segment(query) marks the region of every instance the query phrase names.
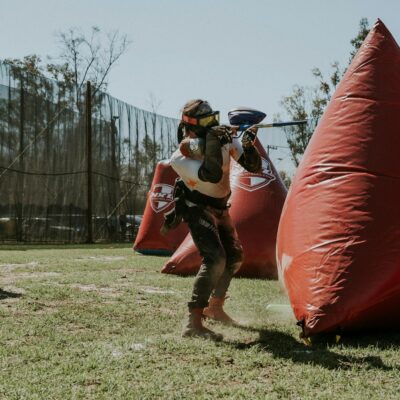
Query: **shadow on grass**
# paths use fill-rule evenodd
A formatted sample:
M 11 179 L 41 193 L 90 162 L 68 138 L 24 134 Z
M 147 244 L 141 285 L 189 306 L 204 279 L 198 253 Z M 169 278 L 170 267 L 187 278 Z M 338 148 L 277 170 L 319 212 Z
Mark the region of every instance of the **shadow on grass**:
M 377 348 L 381 350 L 392 349 L 398 350 L 400 347 L 400 332 L 373 332 L 375 333 L 361 334 L 354 333 L 343 336 L 341 343 L 344 346 L 348 348 L 354 347 L 355 348 L 363 348 L 372 346 Z
M 373 356 L 359 357 L 351 355 L 344 355 L 338 354 L 327 347 L 326 343 L 316 344 L 310 347 L 306 346 L 297 340 L 290 334 L 277 330 L 255 329 L 248 327 L 242 327 L 244 330 L 259 331 L 259 339 L 254 341 L 245 343 L 237 342 L 233 342 L 227 343 L 237 349 L 248 349 L 257 346 L 261 349 L 270 353 L 276 358 L 290 360 L 295 363 L 299 363 L 318 366 L 331 370 L 334 369 L 352 369 L 356 368 L 371 369 L 378 369 L 387 371 L 392 370 L 400 370 L 398 367 L 391 367 L 384 364 L 379 356 Z M 360 347 L 360 342 L 353 342 L 354 348 Z M 374 343 L 366 341 L 364 346 L 367 347 Z
M 22 294 L 18 293 L 11 292 L 0 289 L 0 300 L 3 300 L 9 298 L 17 298 L 22 296 Z

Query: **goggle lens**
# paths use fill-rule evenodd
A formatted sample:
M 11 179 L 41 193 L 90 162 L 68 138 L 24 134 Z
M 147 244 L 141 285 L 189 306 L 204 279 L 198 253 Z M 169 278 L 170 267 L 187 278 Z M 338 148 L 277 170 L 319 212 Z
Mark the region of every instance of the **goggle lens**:
M 208 115 L 196 117 L 191 117 L 184 115 L 182 117 L 182 121 L 186 123 L 191 125 L 195 125 L 203 127 L 207 127 L 212 126 L 219 125 L 220 115 L 221 114 L 217 111 L 213 113 Z

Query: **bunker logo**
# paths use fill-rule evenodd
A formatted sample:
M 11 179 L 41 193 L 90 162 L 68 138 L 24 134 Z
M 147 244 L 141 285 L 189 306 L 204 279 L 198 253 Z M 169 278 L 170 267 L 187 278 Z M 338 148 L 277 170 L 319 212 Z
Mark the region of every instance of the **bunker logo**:
M 170 185 L 166 184 L 157 184 L 153 186 L 153 187 L 150 193 L 150 203 L 153 210 L 157 213 L 164 211 L 173 201 L 173 193 L 174 187 Z
M 272 171 L 270 163 L 266 159 L 262 158 L 262 172 L 257 174 L 248 172 L 242 167 L 237 163 L 234 165 L 231 176 L 232 180 L 232 184 L 237 186 L 247 191 L 252 192 L 266 186 L 276 179 L 276 178 Z

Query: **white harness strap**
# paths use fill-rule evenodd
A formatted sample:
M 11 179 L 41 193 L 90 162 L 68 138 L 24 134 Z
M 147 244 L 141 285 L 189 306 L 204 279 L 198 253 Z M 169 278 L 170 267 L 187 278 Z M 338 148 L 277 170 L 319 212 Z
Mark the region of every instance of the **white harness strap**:
M 199 179 L 198 174 L 200 168 L 202 164 L 202 159 L 195 159 L 184 156 L 178 148 L 171 157 L 171 165 L 190 191 L 196 190 L 201 193 L 214 198 L 222 198 L 227 196 L 231 192 L 229 175 L 230 165 L 230 157 L 233 157 L 237 161 L 243 153 L 243 149 L 239 140 L 235 138 L 232 143 L 227 144 L 222 147 L 223 165 L 222 164 L 223 174 L 222 179 L 217 183 L 205 182 Z

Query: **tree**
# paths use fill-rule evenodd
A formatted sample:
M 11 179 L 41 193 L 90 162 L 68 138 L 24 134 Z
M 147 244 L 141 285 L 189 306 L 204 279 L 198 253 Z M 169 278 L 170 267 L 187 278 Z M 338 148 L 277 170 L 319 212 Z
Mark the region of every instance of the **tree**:
M 94 99 L 99 91 L 105 91 L 107 87 L 109 74 L 119 59 L 126 51 L 130 43 L 126 35 L 121 35 L 118 30 L 108 32 L 104 32 L 98 27 L 91 27 L 90 34 L 86 34 L 79 28 L 71 28 L 65 32 L 59 32 L 56 36 L 60 46 L 60 53 L 56 57 L 48 56 L 51 62 L 44 65 L 40 56 L 36 55 L 29 55 L 21 59 L 5 59 L 6 63 L 27 73 L 37 76 L 42 76 L 51 78 L 57 81 L 60 87 L 66 89 L 73 90 L 75 98 L 75 103 L 79 111 L 83 110 L 82 94 L 85 82 L 90 81 L 93 87 L 92 96 Z
M 31 204 L 44 204 L 43 198 L 51 195 L 48 190 L 26 190 L 27 187 L 33 188 L 39 179 L 26 179 L 25 174 L 19 174 L 9 182 L 5 181 L 12 175 L 2 176 L 9 168 L 25 171 L 27 164 L 30 168 L 39 169 L 49 161 L 49 154 L 44 150 L 56 146 L 56 138 L 52 136 L 53 125 L 52 117 L 56 112 L 53 97 L 53 82 L 43 78 L 43 74 L 40 66 L 41 58 L 35 55 L 29 55 L 20 60 L 10 60 L 8 69 L 10 76 L 14 79 L 14 83 L 8 87 L 8 96 L 0 100 L 0 119 L 6 123 L 0 134 L 0 143 L 3 150 L 0 156 L 0 165 L 7 167 L 1 173 L 0 192 L 9 191 L 12 195 L 8 196 L 10 207 L 9 212 L 16 216 L 17 225 L 16 232 L 18 241 L 23 239 L 23 205 L 28 197 Z M 39 134 L 45 130 L 49 131 L 45 138 Z M 43 153 L 43 157 L 36 156 Z
M 290 187 L 291 183 L 291 178 L 287 172 L 282 170 L 278 172 L 281 179 L 287 189 Z
M 362 18 L 359 23 L 359 31 L 356 37 L 352 39 L 350 43 L 353 47 L 353 49 L 350 54 L 349 65 L 368 34 L 370 30 L 369 25 L 368 19 L 366 18 Z
M 138 172 L 140 181 L 146 184 L 150 187 L 153 177 L 158 158 L 161 148 L 160 144 L 155 141 L 146 133 L 141 143 L 141 147 L 140 152 L 138 156 L 138 161 L 140 168 Z
M 3 121 L 7 121 L 7 128 L 0 136 L 2 142 L 7 143 L 7 148 L 0 153 L 1 164 L 24 171 L 26 165 L 36 171 L 45 171 L 51 163 L 52 171 L 74 170 L 83 163 L 84 153 L 76 150 L 86 148 L 82 130 L 85 125 L 84 90 L 86 81 L 90 80 L 92 84 L 93 116 L 94 122 L 113 127 L 112 121 L 104 121 L 101 111 L 103 96 L 101 91 L 106 89 L 110 72 L 129 45 L 128 38 L 117 31 L 103 33 L 98 27 L 93 27 L 88 36 L 79 29 L 73 28 L 57 35 L 60 45 L 60 54 L 56 57 L 49 57 L 47 64 L 37 55 L 28 55 L 21 59 L 7 59 L 5 62 L 15 83 L 9 87 L 10 94 L 7 101 L 0 102 L 0 115 Z M 47 205 L 39 213 L 46 214 L 53 204 L 61 204 L 65 205 L 69 202 L 84 207 L 86 201 L 80 192 L 78 198 L 70 200 L 66 198 L 73 195 L 73 191 L 68 188 L 74 184 L 72 180 L 63 182 L 62 178 L 52 178 L 52 184 L 46 185 L 50 178 L 42 177 L 26 179 L 24 174 L 20 174 L 16 180 L 17 187 L 14 203 L 15 212 L 20 226 L 22 222 L 22 203 L 26 207 L 24 196 L 33 204 Z M 95 150 L 95 143 L 93 153 L 99 158 L 94 161 L 101 165 L 103 155 Z M 34 184 L 39 181 L 44 190 L 35 190 Z M 51 150 L 55 148 L 60 149 L 56 158 Z M 115 131 L 110 136 L 114 139 Z M 110 148 L 115 152 L 115 146 Z M 17 238 L 22 239 L 22 233 Z M 23 231 L 19 226 L 18 231 Z
M 57 34 L 60 45 L 60 54 L 56 59 L 59 63 L 49 63 L 46 67 L 51 76 L 57 80 L 61 80 L 74 86 L 76 97 L 76 103 L 79 107 L 81 94 L 84 87 L 85 82 L 89 80 L 92 84 L 93 90 L 92 96 L 95 97 L 98 91 L 105 91 L 107 87 L 108 83 L 107 79 L 111 70 L 120 57 L 124 54 L 130 42 L 126 35 L 120 35 L 118 31 L 103 33 L 99 27 L 93 26 L 90 35 L 86 36 L 82 30 L 77 28 L 71 28 L 66 32 L 61 32 Z
M 159 108 L 162 102 L 151 92 L 149 95 L 149 99 L 150 109 L 152 113 L 151 120 L 152 125 L 151 129 L 152 135 L 150 142 L 152 143 L 148 143 L 147 134 L 144 140 L 145 148 L 148 152 L 147 147 L 151 144 L 152 146 L 150 150 L 150 157 L 149 161 L 151 164 L 153 173 L 151 175 L 151 179 L 153 177 L 157 162 L 159 159 L 159 155 L 161 151 L 161 147 L 159 143 L 157 143 L 156 135 L 157 129 L 157 116 Z
M 311 88 L 297 85 L 294 86 L 292 94 L 288 96 L 283 97 L 281 103 L 288 117 L 293 120 L 297 120 L 310 119 L 311 123 L 304 125 L 286 127 L 284 128 L 294 164 L 298 166 L 318 121 L 322 115 L 336 88 L 344 74 L 347 68 L 341 68 L 338 62 L 336 61 L 331 64 L 331 70 L 327 79 L 319 68 L 313 68 L 312 73 L 318 82 L 316 86 Z M 369 32 L 369 26 L 367 18 L 361 18 L 359 25 L 359 30 L 356 37 L 351 40 L 352 50 L 350 54 L 349 65 Z

